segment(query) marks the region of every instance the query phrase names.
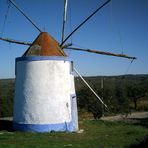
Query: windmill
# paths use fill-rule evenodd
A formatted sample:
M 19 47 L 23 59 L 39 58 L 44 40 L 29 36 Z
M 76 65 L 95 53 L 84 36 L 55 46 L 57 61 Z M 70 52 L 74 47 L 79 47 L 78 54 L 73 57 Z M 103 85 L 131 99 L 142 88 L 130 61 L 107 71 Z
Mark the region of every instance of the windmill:
M 108 0 L 103 4 L 99 7 L 90 15 L 77 27 L 65 38 L 64 31 L 65 33 L 65 28 L 67 8 L 67 4 L 68 0 L 64 0 L 64 8 L 63 21 L 62 36 L 61 43 L 59 43 L 51 36 L 46 32 L 42 32 L 36 25 L 16 4 L 13 0 L 9 0 L 33 25 L 40 33 L 36 39 L 32 43 L 28 42 L 22 42 L 6 38 L 0 38 L 2 40 L 10 42 L 19 44 L 28 45 L 29 47 L 26 51 L 22 56 L 23 57 L 16 58 L 16 83 L 15 87 L 14 110 L 14 117 L 13 121 L 14 129 L 24 131 L 46 132 L 53 131 L 67 131 L 72 132 L 78 130 L 78 118 L 77 111 L 76 96 L 74 82 L 74 71 L 78 74 L 83 81 L 102 104 L 107 108 L 106 104 L 100 98 L 86 81 L 73 66 L 73 62 L 68 58 L 65 52 L 65 49 L 69 49 L 73 50 L 89 52 L 106 55 L 127 58 L 133 60 L 137 58 L 131 57 L 124 54 L 116 54 L 108 52 L 101 51 L 89 49 L 85 49 L 73 47 L 70 43 L 66 43 L 67 40 L 81 27 L 92 17 L 101 9 L 106 5 L 112 0 Z

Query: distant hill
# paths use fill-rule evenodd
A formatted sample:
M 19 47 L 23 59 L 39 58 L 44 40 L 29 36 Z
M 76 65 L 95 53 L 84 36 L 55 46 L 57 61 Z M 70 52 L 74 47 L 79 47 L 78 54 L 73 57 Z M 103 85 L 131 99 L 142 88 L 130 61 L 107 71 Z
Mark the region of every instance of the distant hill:
M 113 85 L 115 83 L 123 84 L 123 85 L 127 84 L 126 85 L 130 84 L 143 85 L 148 88 L 148 74 L 143 74 L 135 75 L 129 74 L 131 75 L 127 75 L 111 76 L 94 76 L 84 77 L 84 79 L 88 82 L 89 82 L 90 85 L 93 86 L 100 88 L 101 86 L 101 80 L 103 77 L 104 81 L 104 88 L 106 84 L 108 87 L 109 85 Z M 85 86 L 85 85 L 79 77 L 77 77 L 75 78 L 76 86 L 76 90 L 82 89 L 80 88 Z

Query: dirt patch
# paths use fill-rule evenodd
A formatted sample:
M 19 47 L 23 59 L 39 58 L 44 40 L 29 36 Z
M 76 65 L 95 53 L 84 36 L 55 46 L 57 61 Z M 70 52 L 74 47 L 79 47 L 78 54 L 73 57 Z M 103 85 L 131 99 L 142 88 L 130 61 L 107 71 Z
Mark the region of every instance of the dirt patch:
M 126 115 L 121 114 L 114 116 L 101 117 L 100 119 L 102 120 L 109 121 L 121 121 L 125 120 L 130 121 L 132 120 L 137 121 L 138 119 L 141 120 L 139 119 L 144 119 L 148 118 L 148 112 L 136 112 Z

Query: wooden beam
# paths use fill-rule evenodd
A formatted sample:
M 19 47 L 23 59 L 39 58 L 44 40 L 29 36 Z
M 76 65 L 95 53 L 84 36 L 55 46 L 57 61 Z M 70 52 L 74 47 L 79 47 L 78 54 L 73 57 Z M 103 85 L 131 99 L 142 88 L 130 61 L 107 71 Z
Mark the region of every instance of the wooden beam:
M 64 0 L 64 7 L 63 20 L 62 33 L 62 37 L 61 42 L 65 41 L 64 40 L 65 30 L 65 26 L 67 15 L 67 10 L 68 0 Z
M 72 47 L 68 47 L 64 49 L 70 49 L 80 51 L 88 52 L 92 53 L 105 55 L 112 56 L 121 57 L 135 60 L 136 58 L 137 57 L 133 57 L 123 54 L 119 54 L 108 52 L 96 50 L 89 49 L 85 49 Z
M 0 40 L 6 41 L 6 42 L 18 44 L 30 46 L 32 43 L 30 42 L 24 42 L 11 39 L 7 38 L 4 38 L 0 37 Z
M 12 5 L 25 17 L 39 32 L 42 32 L 42 30 L 38 27 L 37 26 L 29 17 L 25 14 L 13 0 L 9 0 L 9 3 L 10 1 Z

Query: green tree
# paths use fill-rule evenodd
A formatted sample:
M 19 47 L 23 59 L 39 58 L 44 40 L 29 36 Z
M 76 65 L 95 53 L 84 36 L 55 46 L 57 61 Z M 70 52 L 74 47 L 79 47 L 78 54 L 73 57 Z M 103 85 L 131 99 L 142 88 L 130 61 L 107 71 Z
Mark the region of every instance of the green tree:
M 77 93 L 78 101 L 78 105 L 79 107 L 84 109 L 87 110 L 87 111 L 92 113 L 95 119 L 99 119 L 102 115 L 102 111 L 101 104 L 94 95 L 88 88 L 84 87 L 78 92 Z
M 137 110 L 137 103 L 140 98 L 144 97 L 145 93 L 144 89 L 140 86 L 138 85 L 131 85 L 127 87 L 127 91 L 128 97 L 129 97 L 132 102 L 133 100 L 134 105 L 134 109 Z
M 118 85 L 115 90 L 115 95 L 117 102 L 117 112 L 124 113 L 128 114 L 130 111 L 129 107 L 129 103 L 128 99 L 126 95 L 126 91 L 125 91 L 124 87 L 121 86 L 123 85 Z

